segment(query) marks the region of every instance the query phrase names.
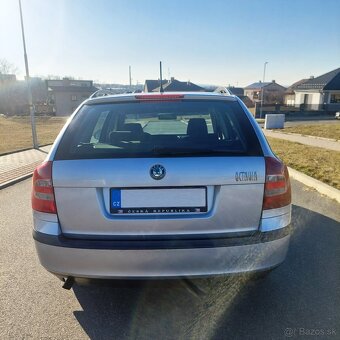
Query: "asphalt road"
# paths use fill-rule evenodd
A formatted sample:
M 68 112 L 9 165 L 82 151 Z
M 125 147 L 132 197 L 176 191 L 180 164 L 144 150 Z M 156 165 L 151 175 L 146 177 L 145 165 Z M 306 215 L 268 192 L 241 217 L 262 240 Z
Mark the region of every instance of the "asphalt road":
M 31 236 L 32 221 L 30 207 L 30 179 L 0 191 L 0 339 L 213 339 L 283 339 L 287 337 L 318 338 L 340 339 L 340 210 L 338 204 L 293 181 L 293 235 L 287 261 L 263 280 L 251 281 L 239 277 L 185 281 L 145 282 L 113 284 L 102 286 L 74 286 L 72 291 L 62 290 L 60 281 L 47 272 L 39 265 Z

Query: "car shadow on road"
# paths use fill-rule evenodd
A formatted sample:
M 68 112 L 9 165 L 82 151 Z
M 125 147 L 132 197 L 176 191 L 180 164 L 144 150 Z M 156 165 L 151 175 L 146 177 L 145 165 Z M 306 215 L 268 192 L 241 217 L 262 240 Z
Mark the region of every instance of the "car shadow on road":
M 142 281 L 106 282 L 102 285 L 88 286 L 74 286 L 74 293 L 84 311 L 74 311 L 75 317 L 91 339 L 160 339 L 227 339 L 244 339 L 283 338 L 287 336 L 297 336 L 307 332 L 318 331 L 329 335 L 340 334 L 339 318 L 340 312 L 340 295 L 339 291 L 340 269 L 340 226 L 338 222 L 325 216 L 299 206 L 293 206 L 293 231 L 290 247 L 286 261 L 263 280 L 252 280 L 243 276 L 213 278 L 197 280 Z

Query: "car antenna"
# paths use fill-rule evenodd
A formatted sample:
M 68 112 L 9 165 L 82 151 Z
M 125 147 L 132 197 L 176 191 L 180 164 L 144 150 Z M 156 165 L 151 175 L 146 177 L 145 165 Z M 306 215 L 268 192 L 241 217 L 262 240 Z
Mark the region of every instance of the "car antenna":
M 162 78 L 162 63 L 160 60 L 160 93 L 163 93 L 164 92 Z

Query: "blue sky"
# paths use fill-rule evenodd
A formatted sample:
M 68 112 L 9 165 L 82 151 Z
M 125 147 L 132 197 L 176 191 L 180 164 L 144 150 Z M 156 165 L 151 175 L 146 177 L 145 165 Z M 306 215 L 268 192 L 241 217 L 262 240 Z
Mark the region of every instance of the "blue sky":
M 104 82 L 128 83 L 128 65 L 132 66 L 133 83 L 143 83 L 146 78 L 158 78 L 158 61 L 163 60 L 165 77 L 169 74 L 181 80 L 190 80 L 201 84 L 234 85 L 244 86 L 262 78 L 264 61 L 269 61 L 266 78 L 285 85 L 312 75 L 317 76 L 340 66 L 340 0 L 247 0 L 221 1 L 181 0 L 163 1 L 146 0 L 142 1 L 122 0 L 22 0 L 28 53 L 31 75 L 67 75 Z M 0 58 L 5 58 L 19 68 L 19 79 L 24 73 L 24 66 L 17 0 L 0 0 Z

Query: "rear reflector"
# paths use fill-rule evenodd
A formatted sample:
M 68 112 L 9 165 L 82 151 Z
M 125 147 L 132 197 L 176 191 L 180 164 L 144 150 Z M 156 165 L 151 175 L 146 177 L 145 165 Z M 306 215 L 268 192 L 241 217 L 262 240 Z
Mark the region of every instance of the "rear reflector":
M 147 101 L 160 101 L 179 100 L 184 98 L 184 95 L 178 94 L 154 94 L 150 95 L 137 95 L 134 97 L 138 100 Z
M 291 189 L 288 170 L 286 166 L 279 160 L 275 158 L 269 157 L 265 157 L 266 170 L 265 191 L 264 193 L 263 210 L 279 208 L 291 204 Z
M 31 196 L 32 205 L 32 209 L 38 211 L 48 213 L 56 214 L 57 212 L 55 201 L 54 192 L 52 181 L 52 161 L 48 161 L 43 163 L 34 170 L 33 177 L 32 198 Z

